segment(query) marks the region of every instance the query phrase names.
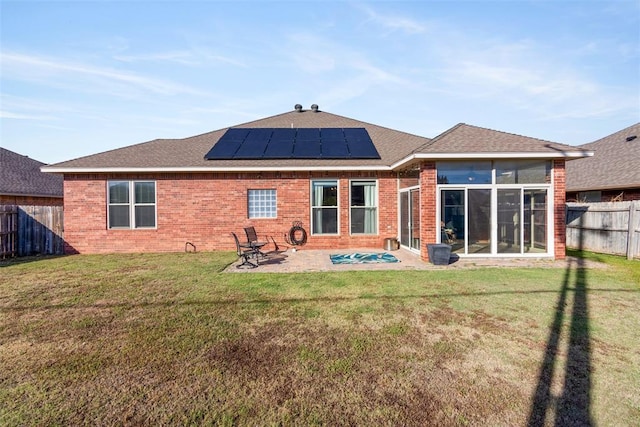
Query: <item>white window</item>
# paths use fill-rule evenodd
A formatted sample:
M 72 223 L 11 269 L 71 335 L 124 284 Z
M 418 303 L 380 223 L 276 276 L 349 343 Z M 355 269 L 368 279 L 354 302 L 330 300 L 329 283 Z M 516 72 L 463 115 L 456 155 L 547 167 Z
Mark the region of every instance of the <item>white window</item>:
M 156 183 L 153 181 L 108 181 L 107 185 L 108 221 L 108 229 L 127 228 L 156 228 Z
M 337 180 L 319 180 L 311 182 L 312 225 L 312 234 L 338 234 L 338 184 Z
M 276 218 L 277 214 L 277 204 L 276 189 L 250 189 L 248 192 L 248 218 Z
M 351 234 L 377 234 L 377 185 L 375 180 L 353 180 L 350 186 L 350 206 Z

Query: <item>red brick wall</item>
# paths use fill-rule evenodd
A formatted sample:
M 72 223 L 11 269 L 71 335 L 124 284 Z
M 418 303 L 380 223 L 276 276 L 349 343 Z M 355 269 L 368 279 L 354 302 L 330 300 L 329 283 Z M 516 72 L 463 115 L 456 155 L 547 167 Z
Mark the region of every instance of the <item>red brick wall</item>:
M 60 196 L 59 198 L 45 197 L 17 196 L 16 196 L 0 195 L 0 205 L 7 205 L 30 206 L 63 206 L 63 200 Z
M 565 159 L 554 160 L 553 164 L 554 184 L 554 243 L 555 259 L 565 259 L 566 241 L 566 196 L 565 192 L 566 186 L 566 182 Z
M 421 198 L 420 202 L 421 210 L 420 218 L 421 228 L 421 244 L 420 253 L 423 260 L 428 261 L 428 253 L 425 246 L 430 243 L 436 243 L 436 231 L 440 229 L 436 227 L 437 206 L 436 191 L 437 180 L 436 167 L 435 162 L 424 162 L 421 166 L 420 183 L 421 187 L 420 194 Z
M 279 173 L 173 174 L 147 175 L 65 175 L 65 237 L 68 253 L 155 252 L 184 251 L 186 242 L 194 244 L 198 251 L 223 250 L 235 250 L 235 245 L 229 232 L 235 232 L 241 240 L 245 239 L 243 227 L 254 225 L 261 239 L 272 236 L 280 246 L 286 246 L 284 237 L 294 221 L 301 221 L 308 235 L 306 248 L 314 249 L 335 248 L 383 247 L 384 237 L 397 237 L 397 181 L 394 173 L 340 173 L 283 172 Z M 157 229 L 108 230 L 107 225 L 106 182 L 110 179 L 156 179 L 157 203 Z M 349 180 L 356 178 L 378 178 L 379 210 L 379 234 L 372 236 L 351 236 L 349 232 Z M 310 217 L 310 179 L 339 179 L 339 210 L 340 236 L 311 236 Z M 277 189 L 277 219 L 247 219 L 247 189 Z

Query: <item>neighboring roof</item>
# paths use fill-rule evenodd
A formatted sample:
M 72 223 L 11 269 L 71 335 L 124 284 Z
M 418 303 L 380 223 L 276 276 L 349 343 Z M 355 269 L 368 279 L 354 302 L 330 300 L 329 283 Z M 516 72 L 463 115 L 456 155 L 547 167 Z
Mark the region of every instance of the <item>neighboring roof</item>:
M 46 164 L 30 158 L 0 147 L 0 195 L 17 196 L 48 197 L 59 198 L 63 198 L 63 178 L 60 176 L 42 173 L 40 167 Z
M 461 158 L 468 154 L 491 153 L 491 157 L 499 157 L 497 153 L 508 152 L 508 157 L 579 157 L 585 154 L 573 147 L 461 124 L 439 136 L 434 140 L 321 111 L 296 110 L 232 127 L 239 128 L 365 128 L 380 155 L 380 159 L 310 159 L 206 160 L 204 156 L 229 128 L 222 129 L 185 139 L 160 139 L 60 163 L 46 167 L 43 171 L 72 173 L 95 172 L 160 171 L 165 172 L 302 170 L 390 170 L 405 167 L 417 159 L 432 158 Z
M 595 153 L 593 157 L 568 163 L 566 171 L 566 190 L 572 192 L 581 191 L 635 188 L 640 188 L 640 122 L 629 127 L 596 141 L 579 146 Z

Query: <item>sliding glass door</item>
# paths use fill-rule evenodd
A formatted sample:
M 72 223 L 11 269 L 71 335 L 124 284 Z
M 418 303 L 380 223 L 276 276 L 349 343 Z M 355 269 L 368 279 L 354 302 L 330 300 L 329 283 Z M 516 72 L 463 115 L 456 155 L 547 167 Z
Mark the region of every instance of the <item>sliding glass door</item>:
M 412 249 L 420 250 L 420 218 L 419 189 L 414 189 L 400 191 L 400 242 L 402 245 Z

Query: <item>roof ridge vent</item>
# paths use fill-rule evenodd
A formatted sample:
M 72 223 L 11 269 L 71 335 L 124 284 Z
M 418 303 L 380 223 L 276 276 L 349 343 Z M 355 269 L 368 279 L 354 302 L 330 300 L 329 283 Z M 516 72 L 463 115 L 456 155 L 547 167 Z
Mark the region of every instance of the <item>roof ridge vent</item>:
M 302 112 L 302 108 L 303 108 L 301 104 L 295 104 L 295 106 L 294 107 L 297 112 Z
M 311 110 L 316 113 L 319 111 L 319 108 L 317 104 L 312 104 L 311 106 Z

